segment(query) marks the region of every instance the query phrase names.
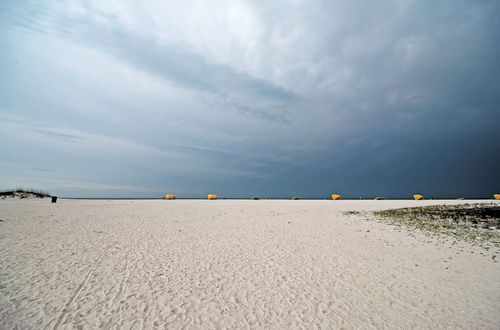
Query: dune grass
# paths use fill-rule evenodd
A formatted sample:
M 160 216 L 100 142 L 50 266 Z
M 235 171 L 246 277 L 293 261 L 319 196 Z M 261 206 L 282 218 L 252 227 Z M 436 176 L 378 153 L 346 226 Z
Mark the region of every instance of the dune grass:
M 22 199 L 30 197 L 43 198 L 47 197 L 51 197 L 51 196 L 48 192 L 39 190 L 20 188 L 18 188 L 14 190 L 0 191 L 0 198 L 15 197 L 21 198 Z
M 485 204 L 440 205 L 436 206 L 417 207 L 383 210 L 372 213 L 379 218 L 389 221 L 391 225 L 404 226 L 410 228 L 415 228 L 431 234 L 444 234 L 455 238 L 477 243 L 485 243 L 492 244 L 498 248 L 500 245 L 500 205 L 491 203 Z

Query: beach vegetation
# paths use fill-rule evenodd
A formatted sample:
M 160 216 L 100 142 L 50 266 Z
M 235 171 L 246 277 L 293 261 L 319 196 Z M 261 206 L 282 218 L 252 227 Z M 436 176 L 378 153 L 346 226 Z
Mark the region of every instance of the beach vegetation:
M 12 190 L 0 191 L 0 197 L 1 199 L 10 198 L 18 198 L 22 199 L 27 198 L 42 198 L 51 197 L 51 196 L 48 192 L 40 190 L 30 189 L 20 188 L 16 188 L 18 189 Z
M 475 204 L 447 205 L 442 205 L 393 209 L 378 211 L 373 212 L 376 217 L 383 219 L 394 225 L 418 229 L 427 233 L 448 235 L 458 239 L 462 239 L 468 241 L 482 243 L 490 243 L 496 246 L 500 246 L 500 205 L 491 203 L 477 203 Z
M 345 215 L 352 216 L 357 215 L 361 215 L 361 212 L 359 211 L 344 211 L 343 214 Z

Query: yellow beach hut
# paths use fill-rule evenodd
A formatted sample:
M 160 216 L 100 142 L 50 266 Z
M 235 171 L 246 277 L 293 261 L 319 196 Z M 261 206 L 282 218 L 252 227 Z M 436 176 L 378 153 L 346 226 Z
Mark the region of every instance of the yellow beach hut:
M 332 194 L 331 197 L 332 200 L 340 200 L 342 198 L 341 195 L 337 194 Z
M 176 199 L 176 196 L 173 194 L 166 194 L 164 197 L 165 200 L 169 200 Z
M 500 194 L 495 194 L 493 195 L 495 199 L 500 200 Z
M 208 194 L 207 198 L 209 199 L 207 200 L 214 200 L 218 199 L 218 195 L 214 194 Z
M 414 194 L 413 197 L 415 200 L 423 200 L 424 198 L 423 196 L 418 194 Z

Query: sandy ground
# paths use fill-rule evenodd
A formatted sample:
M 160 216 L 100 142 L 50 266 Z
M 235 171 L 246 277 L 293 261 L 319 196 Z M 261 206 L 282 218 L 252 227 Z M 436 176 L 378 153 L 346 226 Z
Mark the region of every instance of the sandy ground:
M 461 242 L 444 241 L 358 216 L 345 216 L 343 210 L 371 210 L 420 205 L 461 203 L 470 201 L 266 201 L 206 200 L 146 201 L 110 201 L 60 200 L 52 205 L 49 200 L 13 201 L 0 201 L 0 329 L 101 328 L 105 329 L 194 328 L 204 329 L 217 328 L 339 328 L 352 329 L 399 328 L 500 329 L 500 263 L 492 260 L 494 254 L 500 259 L 498 248 L 487 250 Z

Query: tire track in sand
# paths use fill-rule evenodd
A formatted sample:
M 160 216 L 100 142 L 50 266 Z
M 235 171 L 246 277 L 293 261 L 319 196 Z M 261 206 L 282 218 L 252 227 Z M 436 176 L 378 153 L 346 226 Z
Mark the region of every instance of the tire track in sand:
M 116 242 L 112 242 L 114 243 L 109 244 L 94 262 L 92 268 L 89 270 L 84 279 L 80 284 L 75 290 L 69 300 L 61 311 L 57 319 L 57 321 L 53 328 L 55 330 L 59 327 L 66 316 L 68 311 L 69 306 L 71 305 L 88 281 L 91 275 L 99 263 L 106 253 Z

